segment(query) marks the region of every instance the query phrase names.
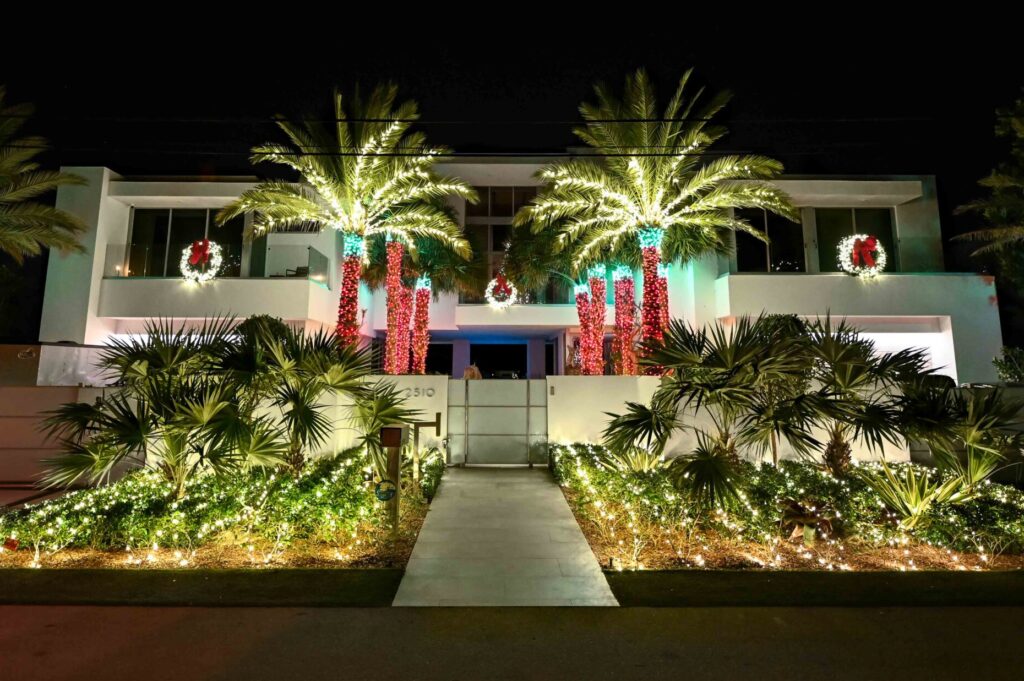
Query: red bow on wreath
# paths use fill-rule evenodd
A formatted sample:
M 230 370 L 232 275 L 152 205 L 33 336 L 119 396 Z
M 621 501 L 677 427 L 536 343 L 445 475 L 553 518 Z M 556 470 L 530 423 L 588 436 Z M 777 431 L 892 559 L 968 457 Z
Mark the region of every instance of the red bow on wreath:
M 500 300 L 504 300 L 512 295 L 512 290 L 503 274 L 499 273 L 496 277 L 495 285 L 492 291 L 493 298 Z
M 191 248 L 191 252 L 188 263 L 192 266 L 205 265 L 208 263 L 210 256 L 209 250 L 210 242 L 208 239 L 198 240 L 193 242 Z
M 863 266 L 867 268 L 871 268 L 875 267 L 874 253 L 877 251 L 877 240 L 875 236 L 870 236 L 865 239 L 856 239 L 853 246 L 851 257 L 853 266 L 857 267 L 861 265 L 863 259 Z

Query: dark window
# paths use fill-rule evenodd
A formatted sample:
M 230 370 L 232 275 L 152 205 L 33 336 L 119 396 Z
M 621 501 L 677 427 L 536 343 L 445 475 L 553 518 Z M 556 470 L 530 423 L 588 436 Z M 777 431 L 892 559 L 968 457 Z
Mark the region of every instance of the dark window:
M 180 274 L 180 261 L 183 250 L 191 247 L 193 242 L 206 238 L 207 216 L 207 211 L 203 209 L 173 209 L 171 215 L 171 236 L 167 271 L 166 276 L 176 276 Z
M 774 272 L 801 272 L 806 270 L 805 259 L 805 249 L 802 224 L 798 222 L 793 222 L 781 216 L 766 212 L 767 231 L 769 238 L 770 269 Z
M 537 187 L 514 187 L 514 209 L 516 212 L 523 207 L 530 204 L 530 203 L 537 194 Z
M 484 378 L 525 378 L 527 374 L 527 344 L 480 344 L 470 343 L 470 361 L 479 368 Z
M 849 209 L 816 209 L 815 214 L 816 218 L 819 259 L 819 269 L 823 272 L 839 272 L 837 261 L 837 251 L 838 243 L 844 238 L 854 233 L 853 224 L 853 211 Z
M 514 213 L 513 187 L 491 187 L 490 192 L 490 216 L 495 217 L 511 217 Z
M 512 227 L 509 225 L 491 225 L 492 245 L 492 249 L 495 251 L 504 251 L 505 245 L 510 240 Z
M 225 277 L 241 277 L 242 248 L 243 244 L 244 216 L 239 216 L 220 226 L 215 225 L 211 211 L 209 233 L 209 238 L 221 246 L 223 258 L 222 268 L 218 276 Z
M 453 368 L 453 345 L 450 343 L 431 343 L 428 347 L 426 361 L 426 368 L 425 370 L 427 374 L 438 374 L 451 375 Z
M 474 187 L 478 195 L 478 201 L 475 205 L 467 201 L 466 206 L 466 217 L 472 217 L 489 216 L 489 188 L 485 187 Z
M 887 259 L 886 271 L 898 271 L 898 252 L 895 246 L 892 219 L 892 211 L 887 208 L 859 208 L 854 211 L 855 227 L 856 233 L 863 233 L 875 236 L 886 251 Z
M 815 210 L 816 220 L 820 272 L 839 272 L 837 259 L 838 255 L 837 251 L 839 243 L 842 239 L 852 235 L 862 233 L 876 236 L 886 251 L 888 259 L 887 270 L 897 271 L 897 253 L 894 239 L 891 210 L 886 208 L 822 208 Z
M 469 242 L 474 254 L 479 254 L 489 251 L 488 237 L 489 233 L 489 227 L 482 225 L 467 225 L 465 229 L 465 237 Z
M 555 343 L 551 342 L 545 344 L 545 376 L 555 375 L 556 370 L 555 367 Z
M 156 277 L 164 277 L 170 210 L 135 209 L 133 213 L 133 221 L 128 256 L 128 271 L 125 276 Z
M 797 272 L 805 270 L 804 246 L 801 225 L 760 209 L 742 209 L 735 211 L 736 217 L 745 220 L 753 227 L 769 237 L 768 243 L 747 232 L 736 231 L 736 248 L 737 272 Z
M 223 262 L 219 277 L 238 277 L 241 273 L 244 221 L 244 216 L 240 216 L 217 228 L 213 222 L 215 210 L 202 209 L 137 209 L 132 212 L 131 241 L 128 247 L 128 276 L 167 277 L 176 277 L 180 275 L 180 262 L 183 252 L 195 241 L 209 238 L 221 247 Z

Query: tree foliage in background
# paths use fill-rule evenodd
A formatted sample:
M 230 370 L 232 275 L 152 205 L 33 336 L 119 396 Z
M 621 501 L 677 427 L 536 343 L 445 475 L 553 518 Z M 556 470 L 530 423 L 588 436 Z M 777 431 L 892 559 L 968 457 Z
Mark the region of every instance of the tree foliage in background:
M 986 224 L 986 228 L 959 235 L 957 239 L 986 243 L 974 251 L 974 255 L 992 253 L 1009 258 L 1020 258 L 1024 256 L 1019 248 L 1012 248 L 1024 242 L 1024 98 L 1020 98 L 1010 108 L 997 110 L 995 132 L 997 137 L 1006 140 L 1009 144 L 1010 158 L 997 166 L 987 177 L 979 181 L 979 185 L 987 190 L 987 196 L 960 207 L 957 212 L 979 214 Z
M 5 252 L 20 264 L 27 257 L 39 255 L 43 249 L 52 248 L 67 252 L 85 252 L 77 239 L 88 227 L 73 214 L 34 200 L 62 186 L 86 184 L 84 179 L 72 174 L 42 169 L 37 158 L 47 147 L 46 139 L 35 136 L 17 136 L 34 109 L 30 104 L 7 104 L 5 87 L 0 86 L 0 251 Z

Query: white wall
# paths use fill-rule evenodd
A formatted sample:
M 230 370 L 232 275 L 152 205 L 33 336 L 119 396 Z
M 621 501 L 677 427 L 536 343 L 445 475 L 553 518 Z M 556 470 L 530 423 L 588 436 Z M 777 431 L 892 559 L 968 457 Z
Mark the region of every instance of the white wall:
M 420 412 L 417 421 L 433 421 L 436 412 L 441 412 L 441 435 L 436 437 L 434 428 L 425 427 L 420 430 L 420 447 L 440 446 L 441 440 L 447 436 L 447 420 L 448 376 L 375 376 L 368 380 L 372 382 L 383 380 L 397 384 L 408 400 L 407 406 Z M 351 423 L 351 401 L 340 395 L 334 394 L 324 402 L 333 407 L 327 412 L 335 425 L 334 437 L 321 453 L 336 453 L 356 444 L 359 436 L 358 432 Z
M 251 279 L 229 278 L 218 279 L 199 285 L 180 279 L 111 278 L 102 280 L 98 313 L 109 320 L 159 317 L 180 319 L 219 316 L 243 317 L 254 314 L 268 314 L 290 321 L 314 320 L 332 325 L 336 319 L 337 293 L 305 279 L 291 278 L 261 278 Z M 113 333 L 115 329 L 110 327 L 107 333 Z
M 997 377 L 991 362 L 1001 349 L 1001 332 L 993 279 L 981 275 L 944 273 L 924 274 L 884 274 L 872 279 L 864 279 L 844 274 L 776 274 L 723 275 L 715 282 L 717 317 L 723 318 L 770 313 L 817 317 L 829 314 L 834 318 L 847 317 L 867 331 L 882 332 L 884 323 L 896 324 L 926 321 L 937 324 L 952 337 L 954 362 L 948 366 L 948 373 L 961 383 L 995 381 Z M 892 332 L 905 331 L 896 325 Z
M 100 289 L 108 244 L 125 243 L 130 211 L 127 205 L 107 198 L 109 183 L 114 175 L 109 169 L 96 167 L 66 167 L 61 170 L 83 176 L 88 184 L 81 186 L 62 186 L 57 193 L 56 207 L 78 216 L 88 228 L 79 241 L 85 249 L 85 253 L 63 254 L 55 250 L 50 252 L 40 331 L 40 342 L 100 343 L 113 329 L 113 323 L 98 317 Z
M 656 377 L 590 376 L 548 376 L 548 441 L 553 443 L 587 442 L 599 444 L 610 417 L 605 413 L 623 413 L 629 401 L 647 404 L 661 381 Z M 680 410 L 679 417 L 685 427 L 676 433 L 667 445 L 666 452 L 669 457 L 692 452 L 697 442 L 694 428 L 710 430 L 714 427 L 706 413 L 695 414 L 692 409 Z M 887 445 L 883 452 L 889 461 L 909 461 L 909 450 L 904 447 Z M 880 455 L 860 446 L 854 446 L 854 456 L 860 460 L 873 460 Z M 800 457 L 784 442 L 780 447 L 781 458 L 795 459 Z M 823 431 L 816 431 L 812 434 L 821 442 L 827 437 Z

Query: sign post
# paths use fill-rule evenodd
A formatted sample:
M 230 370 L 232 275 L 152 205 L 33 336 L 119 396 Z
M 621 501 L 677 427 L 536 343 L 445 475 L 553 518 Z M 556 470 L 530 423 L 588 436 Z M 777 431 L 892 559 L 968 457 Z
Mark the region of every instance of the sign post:
M 435 412 L 435 419 L 432 421 L 414 422 L 413 427 L 413 467 L 412 472 L 414 493 L 418 494 L 420 487 L 420 465 L 419 442 L 419 432 L 421 427 L 426 427 L 431 426 L 435 428 L 435 435 L 440 438 L 441 432 L 441 412 Z
M 400 456 L 401 448 L 408 440 L 408 429 L 405 425 L 382 427 L 380 433 L 380 441 L 387 454 L 387 473 L 388 479 L 381 482 L 378 486 L 377 497 L 386 503 L 388 510 L 392 537 L 398 534 L 400 511 L 401 483 L 400 485 L 401 465 Z

